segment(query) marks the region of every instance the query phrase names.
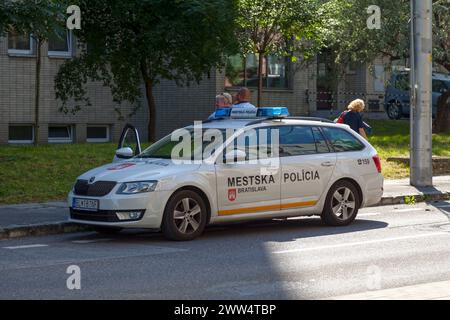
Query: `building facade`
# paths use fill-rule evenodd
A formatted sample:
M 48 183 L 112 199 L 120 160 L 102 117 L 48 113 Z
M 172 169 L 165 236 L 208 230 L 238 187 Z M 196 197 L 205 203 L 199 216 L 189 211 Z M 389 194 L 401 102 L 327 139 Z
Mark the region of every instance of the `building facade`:
M 75 54 L 74 42 L 69 32 L 66 39 L 51 41 L 42 45 L 41 74 L 39 143 L 67 143 L 106 142 L 115 141 L 119 139 L 122 128 L 126 122 L 131 122 L 136 126 L 142 135 L 146 136 L 147 113 L 145 109 L 139 109 L 134 116 L 128 119 L 120 120 L 111 97 L 110 90 L 99 83 L 89 83 L 88 88 L 89 96 L 93 106 L 83 108 L 75 114 L 65 114 L 59 111 L 60 104 L 55 100 L 54 85 L 54 78 L 60 66 Z M 34 113 L 36 62 L 36 47 L 31 37 L 20 36 L 13 34 L 8 34 L 7 36 L 0 38 L 0 144 L 15 143 L 13 144 L 30 143 L 34 141 L 33 127 L 35 122 Z M 125 105 L 122 109 L 122 114 L 126 115 L 133 111 L 133 107 Z
M 130 123 L 138 129 L 142 140 L 146 142 L 148 117 L 145 98 L 140 107 L 132 116 L 128 116 L 135 108 L 130 105 L 123 105 L 119 108 L 124 119 L 120 119 L 109 88 L 104 87 L 101 83 L 88 83 L 88 92 L 92 106 L 83 108 L 75 114 L 66 114 L 59 111 L 60 103 L 55 99 L 54 78 L 62 64 L 76 54 L 74 42 L 69 32 L 66 38 L 51 40 L 43 45 L 41 74 L 39 143 L 79 143 L 114 142 L 118 140 L 123 127 L 126 123 Z M 264 71 L 264 88 L 262 98 L 262 106 L 283 106 L 288 107 L 292 115 L 299 116 L 317 115 L 328 116 L 333 111 L 343 110 L 348 102 L 356 98 L 363 98 L 368 103 L 370 111 L 382 111 L 385 76 L 380 67 L 375 67 L 379 78 L 364 65 L 349 68 L 343 78 L 333 87 L 327 83 L 327 60 L 319 57 L 302 68 L 288 60 L 269 56 L 265 60 Z M 257 56 L 250 56 L 245 59 L 238 57 L 231 57 L 224 71 L 214 70 L 198 84 L 181 87 L 170 81 L 163 81 L 155 87 L 157 137 L 160 138 L 178 128 L 206 119 L 214 110 L 214 101 L 216 94 L 224 92 L 236 93 L 241 86 L 248 86 L 253 92 L 252 102 L 256 104 L 257 64 Z M 31 38 L 9 33 L 6 37 L 0 38 L 0 144 L 9 144 L 32 143 L 35 138 L 33 133 L 36 62 L 36 47 Z

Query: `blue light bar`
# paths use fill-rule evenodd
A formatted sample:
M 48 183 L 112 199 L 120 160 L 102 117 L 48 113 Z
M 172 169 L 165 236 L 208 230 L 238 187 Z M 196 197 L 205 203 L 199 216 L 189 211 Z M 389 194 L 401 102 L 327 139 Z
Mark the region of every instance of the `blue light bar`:
M 273 117 L 274 118 L 282 117 L 286 117 L 290 116 L 288 108 L 284 107 L 266 107 L 264 108 L 259 108 L 257 113 L 257 117 L 262 117 L 269 118 Z
M 220 108 L 215 111 L 214 115 L 214 119 L 221 119 L 225 118 L 236 119 L 245 119 L 268 118 L 281 118 L 290 116 L 288 108 L 284 107 L 265 107 L 263 108 L 257 108 L 259 109 L 251 108 Z
M 230 117 L 232 108 L 220 108 L 216 110 L 215 113 L 214 117 L 217 118 L 219 118 Z

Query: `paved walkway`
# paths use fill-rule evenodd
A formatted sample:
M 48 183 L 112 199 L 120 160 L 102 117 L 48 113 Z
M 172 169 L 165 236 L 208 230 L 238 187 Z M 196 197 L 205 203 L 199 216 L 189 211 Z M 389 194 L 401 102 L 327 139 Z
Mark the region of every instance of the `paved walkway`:
M 59 222 L 67 220 L 68 214 L 67 204 L 64 202 L 48 202 L 50 203 L 34 204 L 24 204 L 0 206 L 0 228 L 3 228 L 13 226 L 19 226 Z
M 446 200 L 450 199 L 450 176 L 433 177 L 433 187 L 414 187 L 409 184 L 410 183 L 409 179 L 391 180 L 385 180 L 383 198 L 380 204 L 399 204 L 404 203 L 404 197 L 414 197 L 416 201 L 442 200 Z

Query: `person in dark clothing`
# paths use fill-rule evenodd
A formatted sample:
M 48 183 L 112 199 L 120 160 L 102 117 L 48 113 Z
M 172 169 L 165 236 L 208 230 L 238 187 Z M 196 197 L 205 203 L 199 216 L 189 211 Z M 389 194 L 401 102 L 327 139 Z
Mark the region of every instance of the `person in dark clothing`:
M 344 124 L 346 124 L 350 126 L 354 131 L 358 133 L 362 136 L 367 140 L 367 136 L 364 127 L 363 119 L 362 118 L 361 113 L 364 109 L 365 108 L 365 104 L 363 100 L 359 99 L 352 101 L 347 108 L 349 110 L 345 113 L 344 120 Z

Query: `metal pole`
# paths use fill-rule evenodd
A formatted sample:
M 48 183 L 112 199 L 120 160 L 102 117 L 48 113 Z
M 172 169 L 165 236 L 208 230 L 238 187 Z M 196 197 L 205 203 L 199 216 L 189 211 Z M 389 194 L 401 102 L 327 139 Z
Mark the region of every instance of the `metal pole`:
M 411 0 L 411 11 L 412 15 L 411 20 L 411 76 L 411 124 L 410 181 L 411 185 L 419 187 L 432 186 L 432 76 L 432 0 Z

